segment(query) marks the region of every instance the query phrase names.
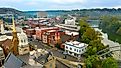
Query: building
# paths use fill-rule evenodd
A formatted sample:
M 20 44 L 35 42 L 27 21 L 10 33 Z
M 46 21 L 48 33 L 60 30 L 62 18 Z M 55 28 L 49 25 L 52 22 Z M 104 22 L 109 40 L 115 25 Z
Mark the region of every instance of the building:
M 76 25 L 76 24 L 75 20 L 77 19 L 73 18 L 71 19 L 66 19 L 65 22 L 66 25 Z
M 40 40 L 44 43 L 49 45 L 53 47 L 55 47 L 55 45 L 60 43 L 60 35 L 64 35 L 66 33 L 62 31 L 61 32 L 60 28 L 56 27 L 50 27 L 46 28 L 36 29 L 36 39 Z
M 0 68 L 3 64 L 3 62 L 5 58 L 4 52 L 2 48 L 0 46 Z
M 5 60 L 3 67 L 4 68 L 23 68 L 24 64 L 25 65 L 27 64 L 25 63 L 14 55 L 15 54 L 9 53 Z
M 42 36 L 44 32 L 46 32 L 50 30 L 59 30 L 59 28 L 57 27 L 50 27 L 48 28 L 44 28 L 36 29 L 36 38 L 40 40 L 42 40 Z
M 20 55 L 26 54 L 29 53 L 29 49 L 28 38 L 26 34 L 24 33 L 22 29 L 21 28 L 21 33 L 17 33 L 18 38 L 19 42 L 18 48 L 19 54 Z
M 41 11 L 37 13 L 37 18 L 46 18 L 47 16 L 47 12 Z
M 29 28 L 31 29 L 26 29 L 25 31 L 28 37 L 33 37 L 31 36 L 35 35 L 35 29 Z
M 76 41 L 68 41 L 70 42 L 66 42 L 64 43 L 65 47 L 65 53 L 66 53 L 75 57 L 81 57 L 81 53 L 82 54 L 86 52 L 87 44 L 78 42 Z
M 48 31 L 43 33 L 42 38 L 42 42 L 47 44 L 53 47 L 55 47 L 56 44 L 60 44 L 62 42 L 60 41 L 61 39 L 60 40 L 61 36 L 59 36 L 64 34 L 64 32 L 63 31 L 55 30 L 50 30 Z
M 11 47 L 11 40 L 7 38 L 7 36 L 4 31 L 4 27 L 3 22 L 4 21 L 0 20 L 1 27 L 0 38 L 0 46 L 3 50 L 3 52 L 6 58 L 6 56 L 7 56 L 9 52 L 9 48 Z

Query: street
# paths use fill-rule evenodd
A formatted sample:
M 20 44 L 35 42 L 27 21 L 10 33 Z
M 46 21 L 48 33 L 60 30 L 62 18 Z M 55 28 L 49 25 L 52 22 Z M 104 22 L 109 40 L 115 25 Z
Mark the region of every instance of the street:
M 45 44 L 44 44 L 40 41 L 36 40 L 32 40 L 31 42 L 33 45 L 37 45 L 38 50 L 39 48 L 44 49 L 48 51 L 53 53 L 53 55 L 60 58 L 64 58 L 66 56 L 62 53 L 64 53 L 64 51 L 56 48 L 53 48 Z M 76 58 L 72 56 L 68 55 L 67 54 L 65 59 L 72 61 L 78 62 L 79 60 Z M 80 58 L 80 60 L 81 60 L 81 59 Z

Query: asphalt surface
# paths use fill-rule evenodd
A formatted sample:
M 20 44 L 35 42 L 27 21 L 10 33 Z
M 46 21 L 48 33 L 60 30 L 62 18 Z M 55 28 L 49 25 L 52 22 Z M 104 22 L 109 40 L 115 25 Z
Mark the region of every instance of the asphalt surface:
M 78 59 L 74 57 L 69 55 L 64 55 L 64 53 L 63 55 L 64 51 L 56 48 L 53 48 L 45 44 L 44 44 L 40 41 L 36 40 L 32 40 L 31 42 L 33 45 L 37 45 L 37 48 L 45 49 L 46 50 L 53 53 L 53 55 L 60 58 L 64 58 L 66 56 L 65 60 L 66 59 L 72 61 L 78 62 L 79 61 L 81 61 L 81 59 L 84 60 L 82 59 L 84 58 L 80 58 L 80 60 L 78 60 Z

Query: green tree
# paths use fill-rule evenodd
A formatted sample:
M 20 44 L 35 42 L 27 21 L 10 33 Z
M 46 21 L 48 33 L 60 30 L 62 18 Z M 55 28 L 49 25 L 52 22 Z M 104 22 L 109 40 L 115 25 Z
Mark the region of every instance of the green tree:
M 101 42 L 101 40 L 94 40 L 90 42 L 88 46 L 87 50 L 85 54 L 86 57 L 89 56 L 97 54 L 97 52 L 101 50 L 106 48 L 108 46 L 104 46 Z M 103 53 L 104 53 L 104 52 L 103 51 Z
M 89 56 L 85 61 L 86 64 L 86 68 L 101 68 L 101 61 L 99 57 L 100 56 L 95 55 L 91 55 L 93 56 Z
M 95 40 L 100 39 L 100 34 L 97 32 L 92 28 L 88 28 L 84 34 L 82 36 L 83 43 L 84 42 L 88 44 L 90 43 L 88 42 Z
M 89 26 L 86 21 L 86 18 L 82 18 L 80 21 L 80 36 L 81 36 L 85 33 L 83 32 L 87 32 L 86 31 L 89 27 Z
M 118 66 L 117 62 L 114 58 L 110 57 L 109 57 L 103 61 L 102 64 L 102 68 L 118 68 Z

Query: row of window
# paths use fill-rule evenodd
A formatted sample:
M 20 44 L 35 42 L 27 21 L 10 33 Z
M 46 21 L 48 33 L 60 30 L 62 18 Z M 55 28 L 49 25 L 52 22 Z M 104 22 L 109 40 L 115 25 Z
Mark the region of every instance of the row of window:
M 20 43 L 26 43 L 26 40 L 24 39 L 20 41 L 22 42 Z
M 74 49 L 74 51 L 79 52 L 81 52 L 81 50 L 76 49 Z M 66 49 L 68 49 L 72 50 L 71 46 L 69 49 L 68 46 L 66 46 Z M 83 52 L 85 50 L 83 49 L 82 49 Z M 86 48 L 85 49 L 86 51 Z

